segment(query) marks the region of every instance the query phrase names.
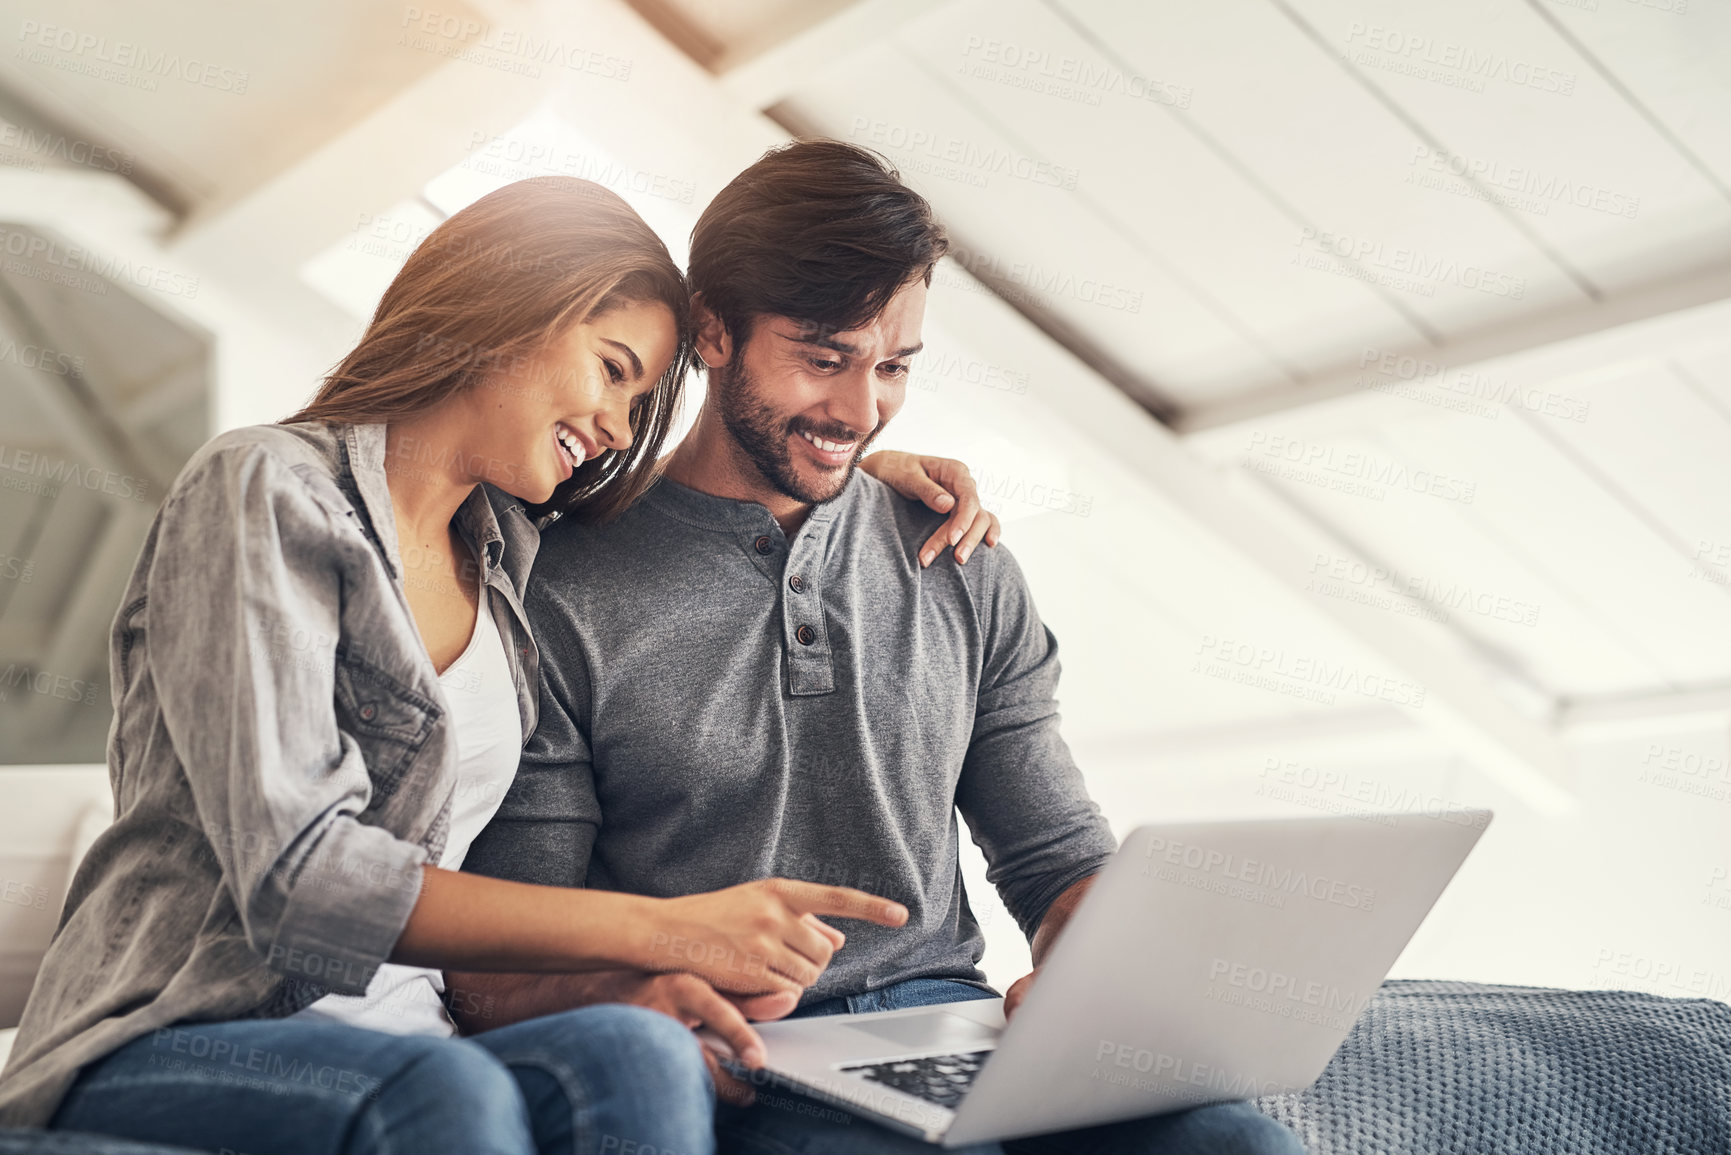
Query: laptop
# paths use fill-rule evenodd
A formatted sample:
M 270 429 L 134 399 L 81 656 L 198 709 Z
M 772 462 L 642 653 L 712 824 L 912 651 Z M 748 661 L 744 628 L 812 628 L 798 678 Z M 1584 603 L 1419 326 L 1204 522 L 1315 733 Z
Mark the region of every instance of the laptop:
M 1217 1102 L 1301 1090 L 1317 1079 L 1493 816 L 1486 810 L 1456 810 L 1436 815 L 1366 813 L 1332 817 L 1146 825 L 1131 833 L 1100 875 L 1055 945 L 1038 979 L 1007 1026 L 999 998 L 884 1012 L 756 1023 L 767 1049 L 766 1071 L 776 1082 L 895 1130 L 950 1147 L 1084 1127 Z M 762 1085 L 766 1072 L 748 1072 L 729 1061 L 733 1074 Z M 726 1055 L 726 1045 L 705 1031 L 706 1041 Z

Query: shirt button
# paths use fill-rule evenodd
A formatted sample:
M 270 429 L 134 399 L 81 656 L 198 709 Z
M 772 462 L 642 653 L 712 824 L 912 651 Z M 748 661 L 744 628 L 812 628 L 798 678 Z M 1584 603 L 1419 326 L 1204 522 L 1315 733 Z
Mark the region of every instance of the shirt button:
M 361 706 L 358 712 L 361 720 L 372 721 L 376 715 L 376 710 L 375 706 L 369 703 Z
M 773 543 L 771 538 L 767 534 L 756 538 L 754 543 L 754 547 L 759 554 L 767 554 L 771 552 L 773 548 Z
M 788 579 L 788 583 L 791 589 L 795 592 L 803 592 L 805 588 L 805 583 L 803 579 L 800 575 L 793 575 Z
M 796 638 L 803 645 L 810 646 L 816 641 L 816 632 L 808 625 L 801 625 L 796 632 Z

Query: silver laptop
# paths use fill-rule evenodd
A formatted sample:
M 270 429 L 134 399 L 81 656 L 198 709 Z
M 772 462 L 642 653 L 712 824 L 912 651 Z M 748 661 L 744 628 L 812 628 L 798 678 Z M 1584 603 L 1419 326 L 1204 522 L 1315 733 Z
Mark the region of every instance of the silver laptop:
M 758 1023 L 775 1081 L 897 1130 L 949 1147 L 1077 1128 L 1217 1102 L 1302 1089 L 1317 1079 L 1420 924 L 1492 818 L 1487 810 L 1460 810 L 1437 816 L 1390 814 L 1143 826 L 1129 835 L 1075 914 L 1008 1027 L 998 998 L 897 1011 Z

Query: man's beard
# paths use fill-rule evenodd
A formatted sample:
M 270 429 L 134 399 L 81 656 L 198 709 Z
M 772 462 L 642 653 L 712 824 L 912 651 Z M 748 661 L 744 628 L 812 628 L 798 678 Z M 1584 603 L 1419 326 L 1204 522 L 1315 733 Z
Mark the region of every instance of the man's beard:
M 847 467 L 837 478 L 825 473 L 819 489 L 799 477 L 787 439 L 804 431 L 825 439 L 845 442 L 853 439 L 859 431 L 841 425 L 825 426 L 802 418 L 780 419 L 736 354 L 729 366 L 711 371 L 711 389 L 716 393 L 720 412 L 725 427 L 765 481 L 781 495 L 803 503 L 822 503 L 835 499 L 844 491 L 860 460 L 882 427 L 881 423 L 862 439 Z

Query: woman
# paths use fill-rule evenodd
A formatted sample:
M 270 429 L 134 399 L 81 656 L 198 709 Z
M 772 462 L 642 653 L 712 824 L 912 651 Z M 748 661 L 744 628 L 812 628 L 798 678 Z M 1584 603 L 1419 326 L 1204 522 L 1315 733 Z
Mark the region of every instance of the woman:
M 224 433 L 194 455 L 165 501 L 138 560 L 110 639 L 115 714 L 108 755 L 118 817 L 79 867 L 0 1088 L 0 1121 L 247 1152 L 708 1151 L 713 1090 L 696 1041 L 676 1019 L 630 1005 L 586 1007 L 457 1040 L 441 998 L 440 970 L 691 970 L 723 992 L 788 999 L 816 979 L 843 938 L 820 914 L 900 925 L 905 908 L 860 892 L 773 879 L 673 900 L 516 884 L 456 872 L 504 793 L 536 720 L 537 658 L 520 601 L 538 538 L 528 505 L 602 518 L 623 508 L 649 484 L 688 362 L 686 284 L 659 239 L 617 196 L 585 181 L 546 176 L 504 187 L 450 218 L 415 251 L 387 291 L 360 343 L 289 423 Z M 944 539 L 966 549 L 997 530 L 968 492 L 944 501 L 917 459 L 879 454 L 867 466 L 901 490 L 956 509 Z M 734 1005 L 721 997 L 704 1019 L 751 1059 L 756 1038 Z M 669 955 L 668 942 L 707 942 L 702 964 Z

